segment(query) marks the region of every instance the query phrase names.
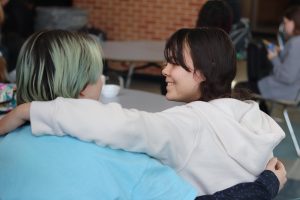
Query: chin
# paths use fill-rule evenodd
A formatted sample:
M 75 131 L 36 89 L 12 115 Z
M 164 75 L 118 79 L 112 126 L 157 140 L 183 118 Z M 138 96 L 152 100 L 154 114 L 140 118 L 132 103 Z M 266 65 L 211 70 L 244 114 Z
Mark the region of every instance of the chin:
M 180 102 L 180 99 L 177 98 L 167 93 L 166 95 L 166 99 L 170 101 L 176 101 Z
M 173 99 L 171 95 L 167 92 L 165 96 L 167 100 L 173 101 Z

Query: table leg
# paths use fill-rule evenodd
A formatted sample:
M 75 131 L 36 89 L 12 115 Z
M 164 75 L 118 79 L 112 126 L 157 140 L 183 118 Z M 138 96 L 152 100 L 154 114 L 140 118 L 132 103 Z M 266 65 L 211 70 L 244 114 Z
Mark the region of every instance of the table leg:
M 129 88 L 131 83 L 132 76 L 134 72 L 135 65 L 134 64 L 130 64 L 129 67 L 129 68 L 126 79 L 125 88 Z

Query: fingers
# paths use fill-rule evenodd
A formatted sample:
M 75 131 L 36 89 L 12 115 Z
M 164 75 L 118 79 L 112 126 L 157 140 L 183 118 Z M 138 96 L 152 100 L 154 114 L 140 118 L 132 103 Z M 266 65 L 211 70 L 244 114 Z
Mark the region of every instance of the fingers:
M 276 167 L 275 173 L 280 183 L 280 185 L 279 189 L 281 190 L 283 188 L 287 181 L 287 173 L 284 166 L 282 162 L 278 160 L 278 162 L 276 164 L 275 169 Z
M 282 173 L 286 178 L 286 175 L 287 173 L 283 163 L 282 162 L 278 160 L 276 164 L 275 169 L 282 172 Z
M 277 160 L 277 162 L 275 168 L 278 170 L 284 170 L 285 172 L 285 168 L 283 164 L 280 160 Z
M 276 167 L 277 162 L 278 164 L 278 159 L 275 157 L 273 157 L 268 163 L 266 167 L 267 170 L 274 170 Z M 282 162 L 281 164 L 283 165 Z

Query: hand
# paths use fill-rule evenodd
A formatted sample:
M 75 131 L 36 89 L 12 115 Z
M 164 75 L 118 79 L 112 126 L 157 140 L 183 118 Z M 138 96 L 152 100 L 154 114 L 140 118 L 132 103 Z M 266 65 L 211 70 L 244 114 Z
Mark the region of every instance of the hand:
M 278 56 L 279 52 L 279 47 L 275 46 L 273 50 L 269 50 L 268 48 L 268 55 L 267 56 L 269 60 L 271 60 L 276 57 Z
M 266 170 L 270 170 L 271 171 L 275 174 L 278 179 L 280 183 L 279 190 L 281 190 L 285 184 L 287 180 L 285 167 L 284 167 L 283 163 L 276 158 L 274 156 L 268 163 L 266 167 Z
M 13 110 L 5 115 L 1 120 L 0 118 L 0 135 L 3 135 L 11 131 L 12 131 L 25 123 L 30 117 L 30 103 L 25 103 L 23 104 L 18 106 Z
M 262 41 L 266 47 L 268 52 L 267 56 L 269 60 L 271 60 L 276 57 L 278 56 L 280 49 L 278 46 L 269 41 L 264 39 L 263 41 L 262 39 Z

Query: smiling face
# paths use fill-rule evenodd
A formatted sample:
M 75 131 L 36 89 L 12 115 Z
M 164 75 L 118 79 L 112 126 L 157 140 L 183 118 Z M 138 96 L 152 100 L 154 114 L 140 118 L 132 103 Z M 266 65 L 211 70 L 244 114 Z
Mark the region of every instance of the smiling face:
M 166 96 L 168 100 L 187 102 L 187 103 L 198 100 L 206 102 L 214 99 L 227 97 L 231 97 L 231 83 L 235 76 L 236 72 L 236 54 L 230 38 L 223 30 L 216 28 L 198 28 L 194 29 L 180 29 L 173 34 L 167 41 L 164 52 L 165 58 L 168 63 L 162 72 L 167 83 L 167 91 Z
M 194 67 L 189 51 L 186 46 L 183 53 L 185 61 L 190 71 L 185 70 L 182 66 L 170 63 L 167 63 L 166 67 L 161 71 L 164 76 L 167 84 L 166 89 L 167 90 L 166 97 L 168 100 L 184 102 L 188 103 L 194 101 L 199 100 L 201 96 L 200 84 L 205 80 L 204 76 L 198 71 L 195 72 Z

